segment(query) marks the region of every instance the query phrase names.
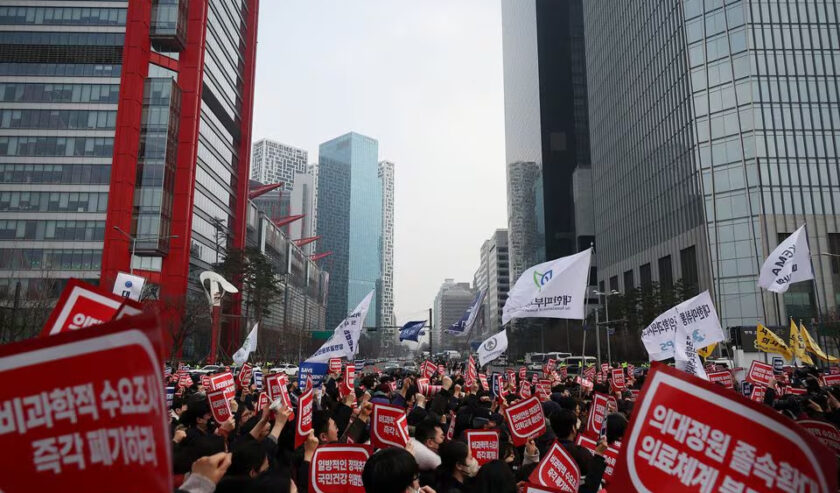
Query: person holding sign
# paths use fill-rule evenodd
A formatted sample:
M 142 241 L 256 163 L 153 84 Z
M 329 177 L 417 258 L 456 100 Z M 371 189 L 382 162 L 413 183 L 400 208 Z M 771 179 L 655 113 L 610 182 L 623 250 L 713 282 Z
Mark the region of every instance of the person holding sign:
M 471 493 L 471 479 L 475 477 L 480 469 L 478 463 L 465 443 L 458 441 L 453 441 L 442 444 L 440 448 L 441 465 L 437 468 L 434 491 L 453 493 Z

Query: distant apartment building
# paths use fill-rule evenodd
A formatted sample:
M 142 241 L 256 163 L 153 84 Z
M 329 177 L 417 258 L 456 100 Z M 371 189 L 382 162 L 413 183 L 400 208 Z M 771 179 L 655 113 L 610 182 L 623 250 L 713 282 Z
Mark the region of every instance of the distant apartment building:
M 482 244 L 480 256 L 480 265 L 474 277 L 474 288 L 483 290 L 485 294 L 482 306 L 482 316 L 477 320 L 469 339 L 473 341 L 480 341 L 501 330 L 502 325 L 501 320 L 502 311 L 510 286 L 510 270 L 508 248 L 508 235 L 506 229 L 497 229 L 491 237 Z
M 456 337 L 445 333 L 446 329 L 459 320 L 470 306 L 475 297 L 475 293 L 468 282 L 456 282 L 452 279 L 446 279 L 439 289 L 434 301 L 433 313 L 434 319 L 433 336 L 433 350 L 437 352 L 448 349 L 465 346 L 468 341 L 468 337 Z
M 284 183 L 284 190 L 289 191 L 293 190 L 296 174 L 305 174 L 308 166 L 308 151 L 267 139 L 261 139 L 253 144 L 251 173 L 250 178 L 263 184 Z

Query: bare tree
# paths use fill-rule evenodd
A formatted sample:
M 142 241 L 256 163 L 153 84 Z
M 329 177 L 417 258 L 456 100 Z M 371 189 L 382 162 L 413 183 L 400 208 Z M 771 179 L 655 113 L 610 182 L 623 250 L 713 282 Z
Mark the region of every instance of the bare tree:
M 13 288 L 0 294 L 0 344 L 22 340 L 37 336 L 41 331 L 55 305 L 57 299 L 59 282 L 47 275 L 39 279 L 30 279 L 28 288 L 24 289 L 20 280 L 16 281 Z

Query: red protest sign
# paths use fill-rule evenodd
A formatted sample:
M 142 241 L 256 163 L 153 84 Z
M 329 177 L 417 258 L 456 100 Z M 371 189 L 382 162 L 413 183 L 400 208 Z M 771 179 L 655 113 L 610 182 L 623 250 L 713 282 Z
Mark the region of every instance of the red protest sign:
M 616 389 L 620 390 L 624 390 L 626 388 L 626 384 L 625 377 L 623 369 L 619 368 L 619 369 L 611 369 L 612 382 Z
M 732 374 L 728 371 L 720 371 L 720 372 L 707 373 L 708 378 L 711 383 L 717 384 L 729 389 L 734 389 L 734 384 Z
M 208 375 L 201 375 L 200 377 L 200 381 L 201 385 L 205 388 L 205 392 L 209 390 L 211 387 L 210 376 Z
M 830 374 L 828 375 L 823 375 L 822 378 L 825 386 L 831 386 L 840 385 L 840 374 Z
M 499 459 L 499 431 L 495 430 L 466 430 L 467 443 L 472 455 L 477 461 L 480 467 L 488 462 Z
M 530 384 L 526 381 L 524 380 L 520 382 L 520 386 L 519 393 L 520 398 L 525 399 L 532 396 L 532 392 Z
M 185 371 L 179 375 L 178 384 L 181 387 L 190 388 L 194 383 L 192 378 L 188 372 Z
M 481 373 L 477 376 L 479 376 L 479 380 L 484 391 L 489 391 L 489 387 L 486 374 L 482 373 Z
M 763 403 L 767 387 L 760 385 L 754 385 L 751 391 L 750 400 L 761 403 Z
M 524 367 L 520 367 L 519 372 L 519 377 L 520 381 L 525 380 L 527 376 L 527 371 L 526 367 L 522 366 Z
M 751 401 L 718 386 L 661 364 L 654 364 L 637 403 L 623 442 L 623 452 L 619 458 L 610 492 L 633 491 L 673 491 L 701 485 L 705 491 L 719 491 L 725 489 L 768 491 L 768 487 L 795 484 L 793 491 L 837 491 L 837 468 L 835 456 L 807 432 L 770 408 Z M 692 468 L 678 467 L 676 457 L 681 457 L 679 464 L 692 464 Z
M 615 444 L 609 446 L 603 455 L 606 466 L 603 477 L 603 481 L 608 485 L 613 476 L 615 467 L 620 451 L 620 442 L 616 442 Z M 576 444 L 585 448 L 588 450 L 594 455 L 597 445 L 597 440 L 589 435 L 578 435 L 576 442 Z
M 125 491 L 172 492 L 171 448 L 169 430 L 169 413 L 165 401 L 161 367 L 161 333 L 154 314 L 144 314 L 101 325 L 97 330 L 69 332 L 0 346 L 0 435 L 4 449 L 0 491 L 85 491 L 94 488 L 103 491 Z
M 805 429 L 818 439 L 822 443 L 832 450 L 836 455 L 840 456 L 840 431 L 832 424 L 827 422 L 814 420 L 802 420 L 797 422 L 798 425 Z
M 91 326 L 102 324 L 111 320 L 138 314 L 142 311 L 142 305 L 135 301 L 114 294 L 97 287 L 76 279 L 70 279 L 57 302 L 41 332 L 41 337 L 72 331 Z
M 391 446 L 398 447 L 404 447 L 409 440 L 406 415 L 404 409 L 400 407 L 376 403 L 373 405 L 371 432 L 371 442 L 375 448 L 383 448 Z
M 788 386 L 784 388 L 784 394 L 797 395 L 803 395 L 807 394 L 807 390 L 806 389 L 790 387 Z
M 576 493 L 580 482 L 580 471 L 576 462 L 570 455 L 562 445 L 555 441 L 552 445 L 547 454 L 542 459 L 537 467 L 531 474 L 528 479 L 532 482 L 545 486 L 556 488 L 561 491 Z
M 257 401 L 255 408 L 256 412 L 260 412 L 264 407 L 269 407 L 270 403 L 267 392 L 261 392 Z
M 605 374 L 605 375 L 609 372 L 610 368 L 610 365 L 607 363 L 602 363 L 601 366 L 601 373 Z
M 326 444 L 318 447 L 312 457 L 310 468 L 309 493 L 366 493 L 362 481 L 362 472 L 368 459 L 373 454 L 370 445 L 352 444 Z
M 313 396 L 314 390 L 312 389 L 311 378 L 307 380 L 306 391 L 298 398 L 297 414 L 298 418 L 296 422 L 295 449 L 300 447 L 306 440 L 312 429 Z
M 544 402 L 550 400 L 551 390 L 551 384 L 550 380 L 544 379 L 539 379 L 536 385 L 536 394 L 540 400 Z
M 442 377 L 443 376 L 445 375 L 445 369 L 444 365 L 440 364 L 438 364 L 437 367 L 437 371 L 438 375 Z
M 232 417 L 229 400 L 226 396 L 225 389 L 219 389 L 221 390 L 212 391 L 207 394 L 208 399 L 213 417 L 220 425 Z
M 290 408 L 292 407 L 290 396 L 288 394 L 287 383 L 288 383 L 286 374 L 278 373 L 277 374 L 269 376 L 265 378 L 266 386 L 268 393 L 269 400 L 273 403 L 276 399 L 281 399 L 284 406 Z
M 586 432 L 598 437 L 602 423 L 609 412 L 608 407 L 609 397 L 600 393 L 594 393 L 587 422 L 585 433 Z
M 504 409 L 504 414 L 508 428 L 511 434 L 511 438 L 515 446 L 520 446 L 525 444 L 529 438 L 535 437 L 545 432 L 546 424 L 540 401 L 535 395 L 529 398 Z
M 252 372 L 253 368 L 251 364 L 245 363 L 241 369 L 238 376 L 238 382 L 240 387 L 244 388 L 249 386 L 251 380 Z
M 342 381 L 339 387 L 340 392 L 341 396 L 345 396 L 351 394 L 349 393 L 354 392 L 355 380 L 355 364 L 347 364 L 344 369 Z
M 426 378 L 430 378 L 434 375 L 437 370 L 436 366 L 432 361 L 425 360 L 421 369 L 424 377 Z
M 767 387 L 772 386 L 775 380 L 775 378 L 772 365 L 767 364 L 757 361 L 752 361 L 751 365 L 745 379 L 749 382 Z
M 342 368 L 341 358 L 330 358 L 329 361 L 328 366 L 330 374 L 331 373 L 340 373 Z
M 224 390 L 226 394 L 227 399 L 232 399 L 235 395 L 235 385 L 233 376 L 231 372 L 227 371 L 222 373 L 210 376 L 210 390 L 214 391 L 217 390 Z

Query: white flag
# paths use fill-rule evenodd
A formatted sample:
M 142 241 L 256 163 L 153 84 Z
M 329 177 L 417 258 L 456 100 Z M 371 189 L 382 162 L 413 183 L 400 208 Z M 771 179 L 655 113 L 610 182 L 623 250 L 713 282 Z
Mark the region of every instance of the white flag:
M 503 309 L 502 324 L 506 324 L 513 318 L 541 317 L 546 318 L 585 319 L 584 308 L 588 275 L 590 267 L 592 248 L 580 253 L 539 264 L 528 269 L 521 275 L 509 293 Z
M 503 330 L 496 334 L 485 340 L 478 349 L 479 362 L 479 366 L 483 367 L 487 363 L 494 360 L 507 350 L 508 344 L 506 330 Z
M 792 283 L 813 279 L 814 275 L 811 265 L 810 255 L 807 240 L 807 233 L 804 225 L 777 246 L 763 264 L 760 273 L 758 285 L 766 290 L 777 293 L 785 293 Z
M 241 347 L 233 356 L 233 360 L 236 365 L 241 365 L 247 361 L 250 353 L 256 350 L 257 344 L 258 323 L 256 323 L 246 338 Z
M 691 342 L 694 348 L 701 348 L 725 339 L 715 308 L 707 290 L 700 294 L 675 306 L 659 316 L 647 327 L 642 331 L 642 340 L 649 355 L 650 361 L 658 361 L 670 358 L 676 358 L 676 353 L 686 354 L 687 341 Z
M 145 280 L 144 278 L 123 272 L 119 272 L 114 284 L 113 293 L 136 301 L 140 301 Z
M 373 289 L 335 330 L 333 335 L 309 358 L 305 361 L 310 362 L 328 362 L 330 358 L 339 357 L 344 357 L 351 361 L 358 349 L 358 344 L 363 324 L 368 312 L 369 307 L 374 291 Z

